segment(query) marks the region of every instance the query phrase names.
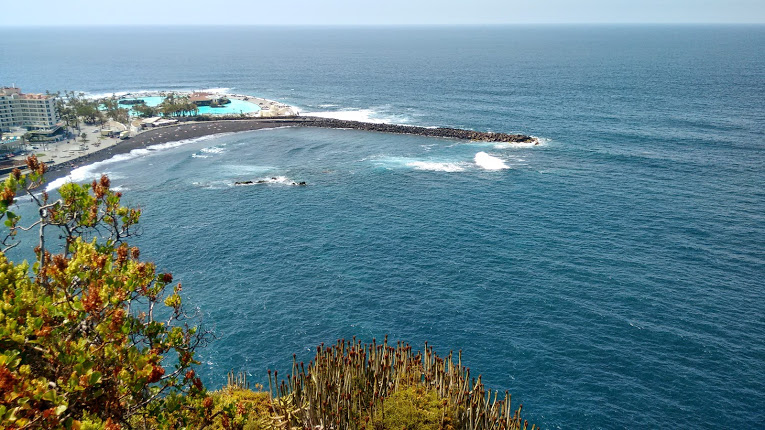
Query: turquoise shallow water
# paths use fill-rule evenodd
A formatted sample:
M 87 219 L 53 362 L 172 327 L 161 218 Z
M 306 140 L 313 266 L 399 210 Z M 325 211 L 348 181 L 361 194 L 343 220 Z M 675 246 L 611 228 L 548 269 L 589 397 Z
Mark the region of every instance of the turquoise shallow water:
M 433 126 L 440 125 L 534 134 L 544 139 L 539 147 L 516 147 L 343 130 L 288 128 L 213 137 L 142 153 L 75 172 L 80 179 L 106 171 L 131 202 L 144 208 L 142 253 L 183 282 L 190 306 L 197 307 L 218 338 L 203 352 L 201 372 L 210 386 L 221 386 L 228 369 L 249 371 L 254 381 L 265 381 L 266 368 L 288 369 L 293 352 L 307 360 L 316 344 L 355 335 L 367 341 L 385 334 L 420 345 L 427 340 L 441 352 L 463 348 L 466 363 L 492 387 L 510 390 L 532 420 L 546 428 L 761 428 L 765 418 L 765 164 L 765 59 L 759 54 L 765 42 L 764 27 L 544 27 L 449 29 L 224 29 L 76 30 L 20 33 L 0 31 L 1 75 L 28 90 L 71 89 L 99 92 L 229 87 L 232 91 L 280 100 L 309 111 Z M 136 49 L 134 68 L 103 57 L 101 46 L 116 46 L 122 56 Z M 204 67 L 189 66 L 189 59 L 172 56 L 191 41 Z M 491 172 L 481 166 L 482 151 L 509 167 Z M 277 177 L 263 186 L 235 187 L 233 181 Z M 138 49 L 143 38 L 168 42 L 150 53 Z M 290 181 L 308 181 L 308 187 L 291 187 Z
M 212 114 L 216 115 L 229 114 L 245 114 L 253 112 L 257 112 L 261 109 L 258 105 L 237 99 L 231 99 L 231 102 L 223 106 L 214 108 L 209 106 L 199 106 L 199 114 Z M 138 97 L 143 100 L 144 100 L 147 105 L 152 107 L 157 106 L 164 100 L 164 97 L 152 96 L 154 97 Z

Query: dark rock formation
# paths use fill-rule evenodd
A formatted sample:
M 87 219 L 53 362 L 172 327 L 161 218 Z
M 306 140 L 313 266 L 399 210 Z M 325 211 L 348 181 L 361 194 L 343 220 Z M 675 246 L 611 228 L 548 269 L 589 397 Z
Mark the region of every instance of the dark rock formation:
M 118 104 L 123 105 L 130 105 L 145 104 L 145 101 L 141 99 L 123 99 L 118 101 Z
M 247 185 L 266 184 L 271 182 L 267 180 L 259 180 L 255 181 L 249 180 L 245 180 L 247 181 L 238 181 L 234 182 L 234 185 L 240 186 L 245 185 Z M 307 184 L 304 180 L 300 182 L 293 182 L 289 185 L 298 186 L 307 186 Z M 271 180 L 275 181 L 278 179 L 276 178 L 271 178 Z
M 324 118 L 314 117 L 301 117 L 295 122 L 300 125 L 305 126 L 328 128 L 343 128 L 390 133 L 409 134 L 424 136 L 450 138 L 478 141 L 519 143 L 534 142 L 538 145 L 538 140 L 530 136 L 517 134 L 494 133 L 452 128 L 428 128 L 424 127 L 379 123 L 371 123 Z

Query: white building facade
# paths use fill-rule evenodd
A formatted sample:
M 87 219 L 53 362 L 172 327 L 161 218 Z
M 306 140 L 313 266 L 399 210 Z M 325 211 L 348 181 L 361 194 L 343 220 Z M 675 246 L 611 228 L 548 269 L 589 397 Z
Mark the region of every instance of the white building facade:
M 24 127 L 31 131 L 35 130 L 46 131 L 53 131 L 58 128 L 59 117 L 55 109 L 56 97 L 52 95 L 36 94 L 23 94 L 19 88 L 11 87 L 2 87 L 0 90 L 0 130 L 9 132 L 12 127 Z

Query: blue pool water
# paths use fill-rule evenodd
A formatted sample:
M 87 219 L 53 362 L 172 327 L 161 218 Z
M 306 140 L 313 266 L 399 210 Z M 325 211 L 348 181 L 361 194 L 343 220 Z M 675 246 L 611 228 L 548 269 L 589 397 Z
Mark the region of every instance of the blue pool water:
M 199 113 L 206 115 L 210 114 L 214 115 L 233 114 L 245 114 L 260 111 L 260 107 L 256 104 L 236 99 L 230 99 L 230 103 L 219 107 L 214 108 L 209 106 L 199 106 Z M 165 97 L 155 96 L 149 97 L 138 97 L 134 99 L 144 100 L 146 105 L 154 107 L 162 103 Z
M 283 101 L 305 112 L 415 124 L 534 134 L 545 142 L 537 147 L 484 144 L 345 130 L 289 128 L 210 137 L 75 171 L 77 180 L 107 172 L 129 201 L 143 209 L 142 255 L 183 282 L 187 304 L 198 309 L 217 337 L 202 353 L 200 372 L 208 385 L 220 388 L 229 369 L 248 371 L 255 382 L 264 382 L 267 368 L 289 369 L 293 352 L 306 361 L 317 344 L 355 335 L 366 341 L 386 335 L 421 345 L 427 340 L 441 353 L 462 348 L 466 364 L 491 387 L 510 390 L 529 420 L 546 428 L 763 428 L 765 419 L 765 236 L 765 26 L 527 27 L 322 29 L 231 28 L 0 30 L 0 78 L 30 91 L 70 89 L 96 94 L 126 91 L 216 88 Z M 480 152 L 499 160 L 508 168 L 487 171 Z M 263 186 L 235 187 L 233 181 L 278 178 Z M 290 181 L 308 181 L 308 187 L 291 187 Z M 31 218 L 31 206 L 19 210 Z

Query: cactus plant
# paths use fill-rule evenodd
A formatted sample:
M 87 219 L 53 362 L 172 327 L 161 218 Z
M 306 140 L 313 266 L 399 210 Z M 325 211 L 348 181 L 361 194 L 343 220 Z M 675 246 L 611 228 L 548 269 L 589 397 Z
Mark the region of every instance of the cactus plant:
M 462 365 L 461 351 L 455 358 L 451 352 L 444 358 L 439 357 L 427 343 L 423 351 L 414 352 L 409 344 L 398 342 L 395 347 L 389 345 L 387 336 L 381 345 L 373 339 L 372 344 L 364 344 L 354 338 L 350 341 L 342 340 L 331 346 L 318 345 L 313 361 L 306 366 L 293 355 L 292 372 L 283 380 L 279 381 L 277 372 L 269 373 L 269 392 L 279 426 L 316 429 L 370 429 L 381 426 L 385 421 L 385 404 L 393 394 L 416 388 L 421 392 L 434 392 L 442 402 L 440 429 L 457 428 L 469 430 L 527 430 L 529 423 L 521 418 L 521 406 L 514 410 L 511 406 L 511 398 L 507 391 L 501 399 L 498 393 L 484 387 L 480 376 L 476 379 L 470 377 L 470 370 Z

